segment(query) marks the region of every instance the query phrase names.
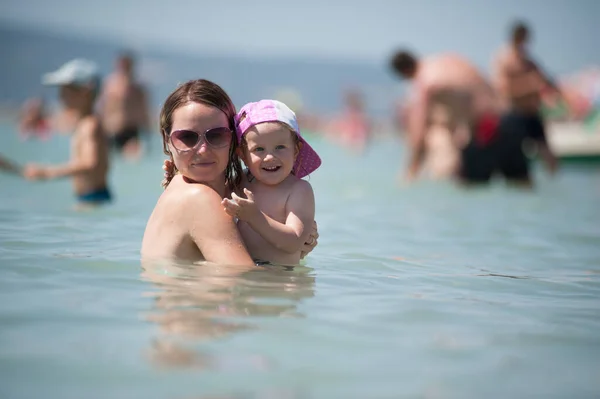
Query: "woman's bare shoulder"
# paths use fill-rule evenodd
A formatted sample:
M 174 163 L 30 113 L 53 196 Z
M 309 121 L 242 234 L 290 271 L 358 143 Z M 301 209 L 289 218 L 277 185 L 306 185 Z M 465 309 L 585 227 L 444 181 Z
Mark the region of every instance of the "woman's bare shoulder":
M 189 219 L 195 215 L 222 210 L 221 201 L 222 199 L 218 193 L 208 186 L 201 184 L 191 184 L 184 182 L 182 176 L 175 176 L 165 192 L 161 200 L 165 205 Z

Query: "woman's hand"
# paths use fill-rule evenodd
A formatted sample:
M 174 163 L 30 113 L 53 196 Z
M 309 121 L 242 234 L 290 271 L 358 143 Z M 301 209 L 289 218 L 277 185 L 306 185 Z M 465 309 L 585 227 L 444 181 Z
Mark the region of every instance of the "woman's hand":
M 166 189 L 168 185 L 176 174 L 176 170 L 175 165 L 173 161 L 169 159 L 166 159 L 163 164 L 164 176 L 164 178 L 162 182 L 161 181 L 161 186 L 165 189 Z
M 163 164 L 162 168 L 164 171 L 164 176 L 166 179 L 169 175 L 169 171 L 173 171 L 174 169 L 174 163 L 170 159 L 166 159 Z

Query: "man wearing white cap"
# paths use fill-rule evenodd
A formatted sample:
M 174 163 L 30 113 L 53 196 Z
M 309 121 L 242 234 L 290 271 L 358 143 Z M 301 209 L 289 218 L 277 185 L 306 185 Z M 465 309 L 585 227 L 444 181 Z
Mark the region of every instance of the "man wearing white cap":
M 55 71 L 44 75 L 42 81 L 45 85 L 58 86 L 60 90 L 60 99 L 66 111 L 72 114 L 76 118 L 74 131 L 71 141 L 71 158 L 69 162 L 60 165 L 44 166 L 30 164 L 25 166 L 23 173 L 25 177 L 31 180 L 39 180 L 66 177 L 72 177 L 75 194 L 80 204 L 87 205 L 94 205 L 111 201 L 111 196 L 107 184 L 107 176 L 109 167 L 107 143 L 98 119 L 94 112 L 94 106 L 98 90 L 100 78 L 97 67 L 93 62 L 82 59 L 75 59 L 68 62 Z

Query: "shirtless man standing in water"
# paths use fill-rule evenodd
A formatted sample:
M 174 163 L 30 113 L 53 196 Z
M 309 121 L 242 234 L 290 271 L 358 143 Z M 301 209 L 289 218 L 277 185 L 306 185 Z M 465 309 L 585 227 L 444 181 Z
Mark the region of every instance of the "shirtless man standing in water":
M 511 134 L 519 143 L 525 138 L 531 139 L 537 143 L 538 151 L 550 172 L 555 172 L 558 162 L 547 144 L 545 128 L 540 111 L 543 90 L 549 89 L 561 94 L 556 86 L 529 55 L 526 48 L 530 34 L 529 29 L 523 22 L 518 22 L 513 25 L 510 35 L 510 43 L 499 51 L 494 58 L 492 67 L 494 85 L 502 100 L 502 104 L 505 111 L 503 119 Z M 524 154 L 517 149 L 515 144 L 515 149 L 511 155 L 514 165 L 519 166 L 521 179 L 526 183 L 530 183 L 528 167 Z
M 134 71 L 134 60 L 131 54 L 123 53 L 117 60 L 116 71 L 107 78 L 101 93 L 99 109 L 103 126 L 114 148 L 126 154 L 136 156 L 140 154 L 140 135 L 150 128 L 150 117 L 147 94 L 143 86 L 135 80 Z
M 449 117 L 448 126 L 453 141 L 447 147 L 449 159 L 455 157 L 460 160 L 458 165 L 447 167 L 456 169 L 461 180 L 468 182 L 476 182 L 481 180 L 482 164 L 489 161 L 486 152 L 478 150 L 487 145 L 495 125 L 488 122 L 489 115 L 496 115 L 500 109 L 493 89 L 477 68 L 460 56 L 453 54 L 445 54 L 419 59 L 409 51 L 399 51 L 393 56 L 391 63 L 392 69 L 403 78 L 411 81 L 413 90 L 408 118 L 409 163 L 405 178 L 410 181 L 416 178 L 425 158 L 427 137 L 433 110 L 440 106 L 448 110 Z M 459 157 L 451 153 L 460 151 Z

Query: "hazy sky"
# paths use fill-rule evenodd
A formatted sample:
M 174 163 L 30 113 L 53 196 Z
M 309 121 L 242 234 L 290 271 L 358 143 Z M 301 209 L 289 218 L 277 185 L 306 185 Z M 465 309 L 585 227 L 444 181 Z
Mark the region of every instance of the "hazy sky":
M 35 27 L 80 35 L 118 40 L 127 46 L 171 46 L 189 51 L 219 53 L 238 53 L 271 57 L 296 55 L 315 58 L 349 59 L 377 63 L 385 62 L 393 49 L 406 45 L 422 54 L 450 50 L 455 50 L 469 57 L 479 65 L 487 68 L 492 51 L 505 39 L 508 23 L 518 16 L 530 22 L 534 30 L 533 51 L 550 71 L 562 73 L 591 63 L 600 64 L 600 0 L 372 0 L 368 1 L 346 0 L 309 0 L 292 2 L 268 0 L 243 1 L 233 0 L 177 0 L 170 2 L 163 0 L 0 0 L 0 22 Z

